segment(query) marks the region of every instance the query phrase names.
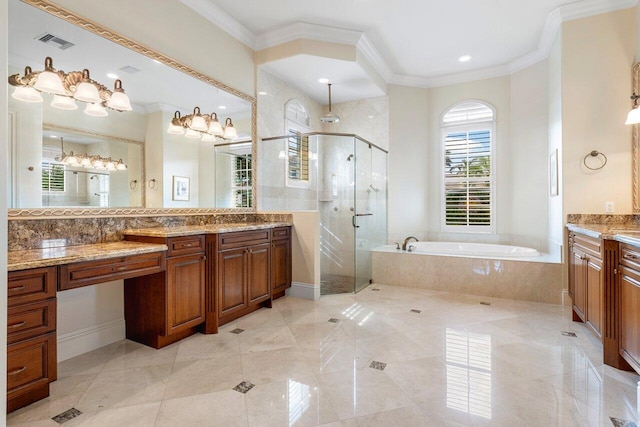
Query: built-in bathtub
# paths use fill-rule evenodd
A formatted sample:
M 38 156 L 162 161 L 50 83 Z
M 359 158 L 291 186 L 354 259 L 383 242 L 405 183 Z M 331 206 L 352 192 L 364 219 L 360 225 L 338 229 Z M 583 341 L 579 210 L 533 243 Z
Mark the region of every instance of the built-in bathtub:
M 453 242 L 433 242 L 409 242 L 407 248 L 411 246 L 411 251 L 402 251 L 394 245 L 381 246 L 373 250 L 372 254 L 374 283 L 433 290 L 454 292 L 502 298 L 558 304 L 562 303 L 562 271 L 560 260 L 531 248 L 496 244 Z

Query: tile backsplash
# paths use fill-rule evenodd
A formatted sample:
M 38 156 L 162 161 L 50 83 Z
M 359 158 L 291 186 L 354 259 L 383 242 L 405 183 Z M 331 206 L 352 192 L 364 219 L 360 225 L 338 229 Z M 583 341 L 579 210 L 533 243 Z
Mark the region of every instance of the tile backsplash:
M 58 246 L 70 246 L 118 241 L 123 239 L 122 230 L 129 229 L 214 224 L 223 224 L 253 222 L 292 222 L 292 215 L 284 213 L 222 213 L 224 214 L 170 216 L 128 217 L 82 218 L 23 220 L 14 219 L 8 222 L 8 251 Z

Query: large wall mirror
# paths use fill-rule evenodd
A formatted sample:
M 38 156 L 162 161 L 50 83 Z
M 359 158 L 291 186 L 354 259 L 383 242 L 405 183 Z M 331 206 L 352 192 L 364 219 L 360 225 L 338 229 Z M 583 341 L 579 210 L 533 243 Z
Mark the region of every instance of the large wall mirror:
M 640 142 L 639 129 L 640 125 L 637 124 L 632 126 L 632 171 L 633 213 L 640 213 Z M 640 62 L 637 62 L 633 67 L 632 71 L 633 85 L 633 93 L 636 94 L 640 93 Z
M 106 108 L 107 116 L 99 117 L 85 113 L 86 104 L 76 101 L 77 109 L 69 110 L 52 105 L 53 95 L 42 93 L 43 102 L 29 103 L 9 97 L 9 108 L 11 166 L 9 192 L 10 215 L 30 214 L 40 208 L 252 208 L 256 183 L 247 181 L 246 167 L 252 168 L 255 136 L 255 99 L 132 41 L 95 25 L 49 2 L 40 0 L 9 0 L 9 74 L 26 75 L 25 66 L 39 72 L 45 68 L 45 58 L 51 57 L 55 69 L 67 72 L 89 70 L 91 79 L 113 91 L 116 79 L 120 80 L 134 110 L 122 112 Z M 231 122 L 238 135 L 214 141 L 168 133 L 167 129 L 177 110 L 183 116 L 193 113 L 196 106 L 203 115 L 215 113 L 223 126 Z M 99 158 L 113 161 L 118 168 L 110 170 L 94 165 L 68 165 L 61 160 L 72 152 L 82 158 Z M 227 148 L 217 150 L 216 145 L 242 147 L 243 161 L 228 161 Z M 183 186 L 181 195 L 175 195 L 176 178 Z M 215 158 L 223 153 L 225 161 Z

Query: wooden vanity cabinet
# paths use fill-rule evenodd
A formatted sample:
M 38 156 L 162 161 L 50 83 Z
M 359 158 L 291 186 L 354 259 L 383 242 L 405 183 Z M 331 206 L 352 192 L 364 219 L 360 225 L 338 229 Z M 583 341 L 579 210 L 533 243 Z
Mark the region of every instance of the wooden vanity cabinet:
M 292 260 L 291 243 L 291 227 L 279 227 L 272 230 L 272 261 L 271 270 L 272 298 L 275 299 L 285 295 L 285 290 L 291 287 Z
M 625 244 L 620 244 L 620 261 L 618 269 L 619 301 L 619 318 L 620 330 L 619 351 L 620 355 L 636 372 L 640 372 L 640 253 L 640 248 Z
M 126 337 L 158 349 L 197 332 L 197 326 L 205 322 L 205 237 L 201 235 L 164 238 L 139 236 L 127 236 L 126 239 L 142 242 L 166 244 L 169 248 L 166 258 L 166 271 L 150 275 L 124 280 Z
M 57 379 L 56 324 L 56 301 L 57 271 L 56 267 L 48 267 L 8 272 L 7 369 L 7 412 L 12 411 L 49 396 L 49 383 Z
M 214 287 L 216 295 L 218 321 L 218 325 L 222 325 L 258 309 L 263 306 L 271 307 L 271 249 L 271 229 L 223 233 L 217 235 L 217 269 Z
M 572 298 L 573 310 L 573 320 L 585 322 L 598 338 L 602 338 L 603 312 L 603 298 L 602 247 L 602 240 L 572 232 L 569 236 L 569 293 Z

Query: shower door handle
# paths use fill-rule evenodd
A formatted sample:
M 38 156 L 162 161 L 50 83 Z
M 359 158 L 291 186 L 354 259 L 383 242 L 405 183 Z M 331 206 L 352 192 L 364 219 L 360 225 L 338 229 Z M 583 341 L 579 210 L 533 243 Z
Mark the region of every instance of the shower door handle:
M 355 216 L 372 216 L 375 214 L 371 213 L 365 213 L 361 214 L 355 214 Z
M 353 217 L 352 215 L 352 224 L 354 228 L 359 228 L 358 224 L 357 226 L 356 223 L 356 216 L 358 215 L 354 215 Z

